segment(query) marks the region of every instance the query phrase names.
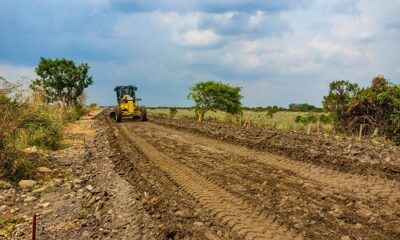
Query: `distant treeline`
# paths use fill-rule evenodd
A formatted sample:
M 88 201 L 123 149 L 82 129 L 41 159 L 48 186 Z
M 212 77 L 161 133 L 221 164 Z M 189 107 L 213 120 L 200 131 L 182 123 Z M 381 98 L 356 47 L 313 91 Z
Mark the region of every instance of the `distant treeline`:
M 304 103 L 291 103 L 287 108 L 274 105 L 275 106 L 266 106 L 264 107 L 260 106 L 254 107 L 250 107 L 246 106 L 242 107 L 242 110 L 257 111 L 255 112 L 270 111 L 276 112 L 283 111 L 304 112 L 323 112 L 323 109 L 310 104 Z M 147 107 L 150 109 L 169 109 L 173 108 L 178 109 L 186 109 L 190 110 L 191 109 L 195 109 L 195 107 L 194 106 L 188 107 L 175 107 L 177 106 L 171 107 L 163 106 L 159 106 L 157 107 Z

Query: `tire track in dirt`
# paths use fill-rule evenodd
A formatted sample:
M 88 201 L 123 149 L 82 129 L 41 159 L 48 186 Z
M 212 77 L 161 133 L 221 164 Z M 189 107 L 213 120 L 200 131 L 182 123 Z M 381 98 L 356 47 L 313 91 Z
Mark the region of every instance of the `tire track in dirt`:
M 188 139 L 181 135 L 183 131 L 166 131 L 162 128 L 153 127 L 145 123 L 137 122 L 129 126 L 130 131 L 134 132 L 157 149 L 220 187 L 235 196 L 251 205 L 255 210 L 260 209 L 270 216 L 275 216 L 278 223 L 295 229 L 308 239 L 337 239 L 341 236 L 348 236 L 355 239 L 399 239 L 398 222 L 399 204 L 387 204 L 386 199 L 360 198 L 353 193 L 344 191 L 309 179 L 305 179 L 289 171 L 263 163 L 259 161 L 215 148 L 214 144 L 198 144 L 192 141 L 194 133 L 188 133 Z
M 187 167 L 177 162 L 177 161 L 162 153 L 142 139 L 141 137 L 129 130 L 128 125 L 121 124 L 117 126 L 120 128 L 123 135 L 149 159 L 161 169 L 183 189 L 195 198 L 204 208 L 209 209 L 213 216 L 223 223 L 231 227 L 233 231 L 240 233 L 246 239 L 302 239 L 301 235 L 275 223 L 272 217 L 266 217 L 260 212 L 255 211 L 252 207 L 242 200 L 232 195 L 198 174 Z
M 239 156 L 250 158 L 274 167 L 290 171 L 301 177 L 316 181 L 324 185 L 353 193 L 360 197 L 369 199 L 372 197 L 381 199 L 385 203 L 397 203 L 400 199 L 400 183 L 394 180 L 389 180 L 374 176 L 365 176 L 354 174 L 341 172 L 304 162 L 293 160 L 280 156 L 263 152 L 232 144 L 226 143 L 209 138 L 190 133 L 179 131 L 180 136 L 186 140 L 206 147 L 210 147 L 235 154 Z M 151 128 L 158 132 L 167 132 L 171 135 L 176 134 L 177 130 L 147 122 L 142 127 Z

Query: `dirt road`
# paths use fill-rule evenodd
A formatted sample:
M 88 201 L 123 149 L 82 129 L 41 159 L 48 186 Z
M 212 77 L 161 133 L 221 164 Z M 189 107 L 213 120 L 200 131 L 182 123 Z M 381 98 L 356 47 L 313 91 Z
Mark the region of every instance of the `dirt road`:
M 374 176 L 339 171 L 326 167 L 283 157 L 195 134 L 158 125 L 153 122 L 123 122 L 118 124 L 108 121 L 118 139 L 117 144 L 124 148 L 125 158 L 119 158 L 117 167 L 128 178 L 135 178 L 130 164 L 135 164 L 135 172 L 152 183 L 158 199 L 165 199 L 163 207 L 153 208 L 153 214 L 160 222 L 171 221 L 182 227 L 179 234 L 173 231 L 169 237 L 178 236 L 183 237 L 218 239 L 400 239 L 400 185 L 398 181 Z M 179 210 L 182 205 L 187 209 L 196 209 L 192 217 L 181 218 Z M 170 204 L 167 200 L 172 199 L 174 203 Z

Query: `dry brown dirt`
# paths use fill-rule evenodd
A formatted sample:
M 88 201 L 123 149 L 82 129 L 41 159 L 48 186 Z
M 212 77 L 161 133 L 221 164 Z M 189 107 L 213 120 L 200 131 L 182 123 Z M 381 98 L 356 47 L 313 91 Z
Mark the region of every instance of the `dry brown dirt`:
M 152 208 L 161 222 L 174 224 L 165 227 L 163 236 L 168 236 L 168 231 L 173 232 L 174 238 L 217 239 L 394 239 L 400 239 L 400 188 L 398 172 L 398 149 L 373 144 L 369 145 L 347 140 L 338 141 L 319 137 L 294 135 L 289 137 L 274 133 L 277 141 L 269 141 L 256 129 L 236 129 L 237 127 L 206 123 L 200 124 L 187 121 L 153 117 L 150 122 L 128 121 L 117 124 L 105 118 L 114 133 L 116 146 L 123 146 L 124 157 L 116 161 L 117 167 L 131 182 L 146 181 L 151 181 L 157 197 L 162 207 Z M 179 206 L 197 212 L 191 218 L 177 219 L 173 206 Z M 352 144 L 349 149 L 350 153 L 341 155 L 345 150 L 334 150 L 345 144 Z M 350 152 L 359 151 L 361 147 L 367 153 L 370 159 L 366 159 L 366 153 L 360 154 L 358 158 Z M 307 155 L 322 146 L 328 149 L 311 156 Z M 282 147 L 284 139 L 294 146 Z M 299 146 L 301 141 L 305 146 Z
M 0 190 L 0 205 L 5 205 L 0 217 L 20 217 L 20 222 L 0 226 L 0 239 L 27 239 L 30 234 L 30 218 L 33 213 L 38 213 L 38 239 L 234 239 L 400 239 L 400 204 L 399 149 L 365 141 L 360 142 L 349 139 L 337 139 L 316 135 L 306 135 L 206 122 L 201 124 L 187 120 L 153 117 L 147 122 L 127 120 L 117 124 L 104 113 L 95 118 L 77 122 L 75 131 L 70 130 L 69 138 L 73 143 L 73 147 L 53 153 L 54 163 L 51 172 L 38 180 L 38 185 L 30 192 L 23 192 L 14 184 L 10 189 Z

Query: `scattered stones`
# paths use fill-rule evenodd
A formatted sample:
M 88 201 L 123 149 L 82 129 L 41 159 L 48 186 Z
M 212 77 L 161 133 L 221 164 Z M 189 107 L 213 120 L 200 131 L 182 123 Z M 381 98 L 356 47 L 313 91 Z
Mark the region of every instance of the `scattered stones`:
M 32 191 L 32 193 L 37 194 L 42 192 L 46 190 L 46 187 L 43 187 L 35 189 Z
M 53 182 L 58 185 L 61 185 L 62 184 L 64 180 L 61 178 L 55 178 L 57 179 L 53 179 Z
M 10 189 L 12 186 L 10 183 L 2 180 L 0 180 L 0 189 Z
M 92 236 L 92 233 L 90 231 L 87 230 L 83 231 L 83 232 L 81 236 L 85 238 L 88 238 Z
M 7 205 L 3 205 L 1 206 L 0 207 L 0 212 L 3 212 L 7 210 L 8 206 Z
M 72 184 L 68 182 L 66 182 L 61 186 L 64 188 L 68 190 L 69 192 L 72 188 Z
M 99 199 L 97 197 L 93 196 L 92 197 L 89 201 L 88 204 L 90 206 L 97 202 Z
M 341 240 L 351 240 L 350 236 L 346 235 L 344 236 L 343 237 L 342 235 Z
M 19 212 L 21 210 L 18 208 L 13 208 L 15 209 L 11 209 L 10 212 L 12 214 Z
M 91 185 L 87 185 L 85 188 L 89 191 L 95 190 L 93 189 L 95 188 Z
M 359 223 L 356 223 L 355 226 L 356 229 L 360 229 L 363 228 L 363 225 Z
M 99 228 L 99 232 L 102 232 L 100 233 L 106 234 L 110 232 L 110 230 L 102 228 Z
M 33 196 L 29 196 L 25 198 L 24 201 L 26 203 L 35 201 L 37 198 Z
M 37 184 L 37 182 L 33 180 L 21 180 L 20 182 L 19 180 L 18 186 L 24 191 L 31 191 L 33 187 Z
M 31 147 L 25 148 L 23 151 L 26 153 L 38 153 L 39 151 L 37 146 L 33 146 Z
M 46 167 L 39 167 L 35 170 L 39 173 L 48 173 L 52 172 L 52 170 Z
M 206 225 L 202 222 L 199 222 L 197 221 L 193 223 L 195 226 L 202 227 Z
M 44 203 L 40 205 L 42 208 L 46 208 L 50 206 L 52 204 L 49 202 L 45 202 L 47 203 Z
M 185 209 L 181 210 L 179 210 L 175 212 L 175 214 L 176 216 L 185 217 L 189 216 L 189 211 Z
M 75 184 L 79 184 L 79 185 L 83 183 L 83 181 L 81 179 L 77 178 L 78 179 L 74 179 L 73 183 Z

